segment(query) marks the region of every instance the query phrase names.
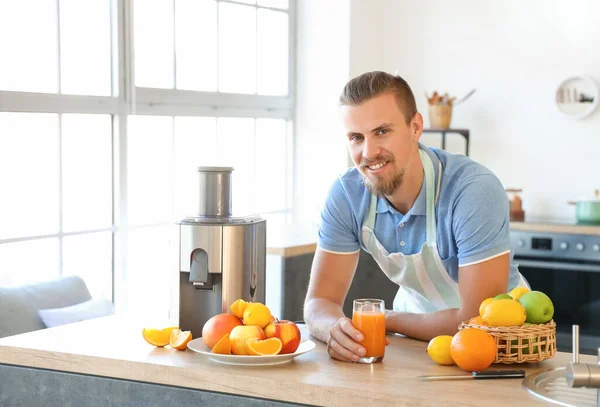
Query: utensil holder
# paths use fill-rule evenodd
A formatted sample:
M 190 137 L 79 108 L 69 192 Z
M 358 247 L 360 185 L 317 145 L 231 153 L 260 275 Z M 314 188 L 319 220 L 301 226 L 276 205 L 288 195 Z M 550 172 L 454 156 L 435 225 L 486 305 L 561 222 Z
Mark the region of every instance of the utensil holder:
M 452 117 L 452 112 L 453 108 L 449 105 L 429 105 L 429 114 L 430 124 L 432 128 L 441 129 L 449 129 Z
M 510 326 L 502 327 L 473 324 L 466 322 L 461 323 L 458 329 L 475 328 L 480 329 L 485 331 L 493 337 L 496 343 L 496 355 L 493 363 L 498 363 L 509 364 L 531 362 L 539 362 L 554 357 L 557 351 L 556 344 L 556 323 L 552 320 L 545 324 L 535 324 L 519 326 Z

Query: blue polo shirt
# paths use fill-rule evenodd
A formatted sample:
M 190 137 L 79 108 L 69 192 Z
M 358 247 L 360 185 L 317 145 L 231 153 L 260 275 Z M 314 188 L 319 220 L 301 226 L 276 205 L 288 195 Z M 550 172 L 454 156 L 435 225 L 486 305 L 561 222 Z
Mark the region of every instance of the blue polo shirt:
M 439 254 L 446 269 L 453 280 L 458 282 L 458 268 L 483 261 L 510 251 L 511 261 L 509 283 L 509 290 L 518 285 L 520 276 L 516 265 L 512 261 L 513 254 L 510 249 L 508 198 L 501 182 L 489 169 L 465 156 L 454 154 L 419 143 L 419 147 L 428 154 L 432 161 L 435 173 L 435 190 L 438 184 L 440 160 L 442 165 L 441 184 L 436 210 L 437 242 Z M 321 213 L 321 220 L 318 235 L 318 247 L 324 250 L 335 253 L 354 253 L 362 249 L 368 252 L 362 240 L 361 229 L 369 208 L 371 193 L 363 184 L 362 176 L 356 168 L 351 168 L 333 182 Z M 401 252 L 407 255 L 418 253 L 426 239 L 426 216 L 425 181 L 412 208 L 406 213 L 399 213 L 385 197 L 378 197 L 374 230 L 376 237 L 389 253 Z

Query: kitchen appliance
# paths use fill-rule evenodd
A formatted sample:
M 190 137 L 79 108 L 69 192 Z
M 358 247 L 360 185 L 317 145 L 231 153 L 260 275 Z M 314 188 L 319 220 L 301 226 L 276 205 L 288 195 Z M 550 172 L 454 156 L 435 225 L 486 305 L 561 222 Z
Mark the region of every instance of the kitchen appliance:
M 254 215 L 237 217 L 231 215 L 232 201 L 231 196 L 233 167 L 198 167 L 199 192 L 198 197 L 198 214 L 185 217 L 178 222 L 179 228 L 179 325 L 182 330 L 190 330 L 194 338 L 199 338 L 202 334 L 202 328 L 208 319 L 217 314 L 230 311 L 230 305 L 236 300 L 241 298 L 247 301 L 265 303 L 266 233 L 266 220 Z
M 516 230 L 511 230 L 511 248 L 514 254 L 513 260 L 518 266 L 519 270 L 530 284 L 532 289 L 544 292 L 550 297 L 554 305 L 554 320 L 557 326 L 557 351 L 572 352 L 572 325 L 578 325 L 580 330 L 580 352 L 586 354 L 597 354 L 600 342 L 600 235 L 588 234 L 578 234 Z
M 585 224 L 600 225 L 600 190 L 595 189 L 594 194 L 594 198 L 590 199 L 583 199 L 576 201 L 570 201 L 569 204 L 576 206 L 576 216 L 577 222 L 581 224 Z

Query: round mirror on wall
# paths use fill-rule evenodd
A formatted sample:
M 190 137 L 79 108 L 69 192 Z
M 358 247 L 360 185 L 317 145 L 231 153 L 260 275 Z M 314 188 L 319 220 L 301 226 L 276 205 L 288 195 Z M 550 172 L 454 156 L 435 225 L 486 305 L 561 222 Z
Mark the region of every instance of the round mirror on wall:
M 556 92 L 556 102 L 560 111 L 566 115 L 575 119 L 581 119 L 587 117 L 595 110 L 598 102 L 598 87 L 594 79 L 588 76 L 573 76 L 563 81 L 559 86 Z

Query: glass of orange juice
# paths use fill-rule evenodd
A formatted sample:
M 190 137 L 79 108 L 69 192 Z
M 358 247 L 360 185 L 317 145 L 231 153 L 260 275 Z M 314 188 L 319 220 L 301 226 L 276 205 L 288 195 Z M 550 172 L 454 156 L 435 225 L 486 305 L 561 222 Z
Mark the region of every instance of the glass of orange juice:
M 373 363 L 382 361 L 384 356 L 386 343 L 385 308 L 385 304 L 384 300 L 378 299 L 355 299 L 353 302 L 353 311 L 352 322 L 355 328 L 361 332 L 364 337 L 360 343 L 366 350 L 366 354 L 359 359 L 359 363 Z

